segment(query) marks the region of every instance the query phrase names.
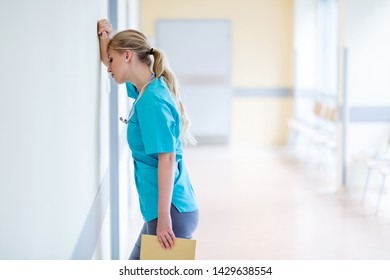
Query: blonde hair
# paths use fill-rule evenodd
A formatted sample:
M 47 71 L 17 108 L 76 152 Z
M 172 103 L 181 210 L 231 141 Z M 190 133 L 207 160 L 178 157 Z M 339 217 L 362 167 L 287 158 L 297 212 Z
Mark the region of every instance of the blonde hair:
M 190 123 L 185 108 L 180 96 L 179 86 L 176 78 L 172 71 L 169 69 L 167 59 L 162 51 L 151 47 L 145 35 L 142 33 L 136 30 L 129 29 L 118 33 L 112 38 L 108 46 L 108 48 L 112 49 L 120 53 L 124 53 L 125 51 L 130 50 L 134 52 L 139 60 L 140 61 L 150 67 L 155 74 L 155 78 L 159 78 L 163 76 L 166 82 L 176 104 L 179 110 L 180 117 L 182 124 L 180 134 L 180 138 L 183 142 L 185 144 L 189 143 L 195 145 L 197 142 L 194 137 L 189 133 Z M 153 62 L 150 56 L 153 55 L 154 60 Z

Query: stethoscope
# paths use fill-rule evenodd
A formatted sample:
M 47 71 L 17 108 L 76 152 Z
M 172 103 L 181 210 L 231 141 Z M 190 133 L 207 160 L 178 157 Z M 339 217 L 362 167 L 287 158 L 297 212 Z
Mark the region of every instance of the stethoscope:
M 134 113 L 134 109 L 136 104 L 141 96 L 140 93 L 135 101 L 134 101 L 128 117 L 129 118 L 125 119 L 122 117 L 119 118 L 120 121 L 126 124 L 128 124 L 129 120 L 130 120 Z M 152 74 L 148 80 L 146 84 L 147 84 L 155 77 L 155 73 L 152 73 Z

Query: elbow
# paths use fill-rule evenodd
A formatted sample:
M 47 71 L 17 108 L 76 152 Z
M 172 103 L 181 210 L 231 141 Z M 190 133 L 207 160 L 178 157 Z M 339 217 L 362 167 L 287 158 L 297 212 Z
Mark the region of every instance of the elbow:
M 176 162 L 176 154 L 174 153 L 162 153 L 158 155 L 159 161 L 169 162 L 172 163 Z

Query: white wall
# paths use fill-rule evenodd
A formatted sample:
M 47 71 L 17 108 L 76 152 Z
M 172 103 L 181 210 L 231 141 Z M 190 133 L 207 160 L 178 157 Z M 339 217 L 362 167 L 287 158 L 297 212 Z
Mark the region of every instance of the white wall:
M 294 35 L 295 63 L 295 84 L 299 89 L 310 90 L 317 88 L 317 73 L 316 71 L 317 67 L 316 63 L 317 43 L 317 36 L 318 38 L 317 29 L 318 19 L 317 8 L 317 1 L 309 0 L 294 0 Z
M 390 16 L 390 2 L 386 0 L 344 0 L 343 26 L 344 40 L 343 46 L 347 51 L 347 71 L 346 84 L 347 110 L 358 107 L 370 109 L 372 115 L 379 114 L 378 107 L 390 107 L 390 85 L 389 80 L 390 50 Z M 351 187 L 360 187 L 364 184 L 366 171 L 352 160 L 353 155 L 367 149 L 383 150 L 390 134 L 390 123 L 386 121 L 370 121 L 360 122 L 351 120 L 348 124 L 346 132 L 346 163 L 348 178 L 347 184 Z M 379 185 L 378 181 L 373 179 L 371 184 Z
M 386 0 L 345 0 L 345 23 L 344 28 L 345 40 L 344 44 L 348 51 L 348 70 L 347 85 L 349 101 L 349 106 L 377 106 L 381 105 L 390 106 L 390 90 L 389 75 L 390 55 L 389 51 L 390 47 L 390 32 L 389 28 L 390 22 L 390 1 Z
M 294 85 L 295 98 L 294 99 L 294 117 L 298 119 L 307 121 L 308 117 L 312 115 L 313 109 L 313 99 L 304 97 L 308 94 L 313 94 L 317 89 L 317 72 L 318 66 L 317 62 L 318 18 L 318 8 L 316 0 L 295 0 L 294 4 Z
M 102 181 L 102 172 L 104 164 L 99 156 L 100 146 L 100 132 L 102 124 L 100 117 L 101 103 L 101 79 L 98 43 L 96 32 L 97 18 L 106 17 L 106 0 L 72 0 L 64 1 L 42 0 L 37 1 L 15 0 L 2 2 L 0 10 L 0 25 L 5 27 L 2 32 L 0 59 L 2 66 L 0 70 L 1 87 L 0 98 L 0 121 L 2 133 L 0 140 L 0 228 L 0 259 L 67 259 L 72 257 Z M 98 224 L 94 232 L 98 234 Z

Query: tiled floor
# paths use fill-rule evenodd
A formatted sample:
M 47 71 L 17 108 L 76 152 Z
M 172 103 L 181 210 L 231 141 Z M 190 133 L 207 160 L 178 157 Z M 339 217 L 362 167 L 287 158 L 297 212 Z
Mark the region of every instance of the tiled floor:
M 360 205 L 360 190 L 347 193 L 340 191 L 334 192 L 334 180 L 330 173 L 292 159 L 280 150 L 266 150 L 256 147 L 233 147 L 205 146 L 188 148 L 185 152 L 185 161 L 200 203 L 200 222 L 194 237 L 198 240 L 197 251 L 197 259 L 337 259 L 390 259 L 390 208 L 384 207 L 390 203 L 385 196 L 379 216 L 375 215 L 375 189 L 369 196 L 366 205 Z

